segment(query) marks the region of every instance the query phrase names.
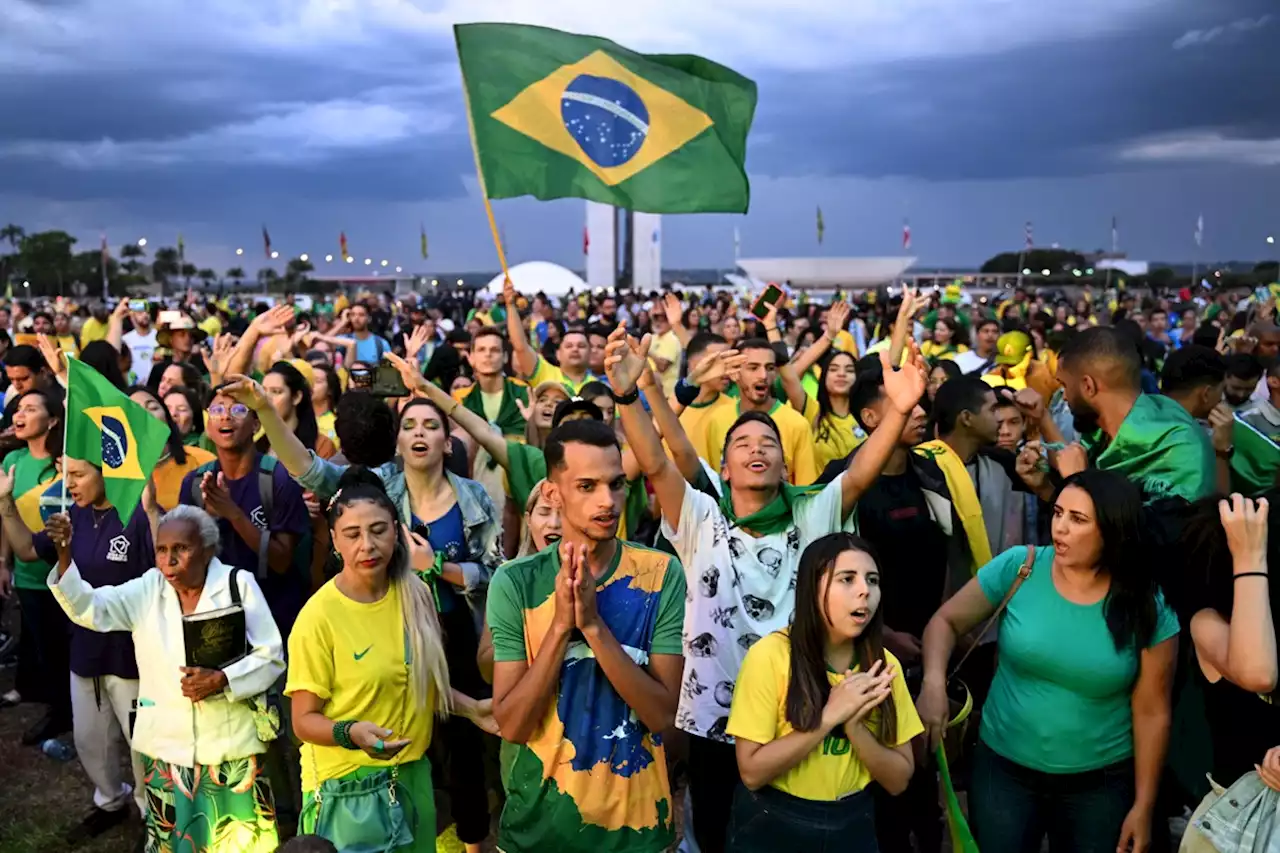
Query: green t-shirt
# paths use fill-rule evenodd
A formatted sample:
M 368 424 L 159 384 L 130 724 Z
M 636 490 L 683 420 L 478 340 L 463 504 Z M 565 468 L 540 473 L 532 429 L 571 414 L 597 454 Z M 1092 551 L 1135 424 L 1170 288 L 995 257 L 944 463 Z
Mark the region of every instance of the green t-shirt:
M 3 463 L 4 470 L 14 476 L 13 496 L 21 517 L 33 534 L 44 530 L 44 523 L 41 511 L 43 493 L 58 478 L 52 458 L 35 458 L 27 447 L 22 447 L 6 456 Z M 47 589 L 47 577 L 52 567 L 49 563 L 39 560 L 28 562 L 14 556 L 14 586 L 19 589 L 40 590 Z
M 498 845 L 508 853 L 548 850 L 591 853 L 658 853 L 674 841 L 671 794 L 661 733 L 649 731 L 615 689 L 581 635 L 575 633 L 561 662 L 554 698 L 526 744 L 504 744 L 510 763 L 504 777 L 508 795 L 499 824 Z M 652 655 L 680 655 L 686 588 L 683 567 L 673 556 L 619 540 L 614 562 L 596 584 L 596 604 L 601 620 L 631 658 L 644 667 Z M 503 565 L 494 576 L 488 591 L 487 617 L 497 663 L 531 660 L 538 655 L 555 615 L 554 587 L 560 564 L 558 546 Z
M 519 442 L 507 440 L 507 449 L 509 465 L 507 471 L 507 478 L 511 499 L 522 514 L 526 503 L 535 485 L 547 476 L 547 467 L 544 453 L 541 449 Z
M 999 624 L 998 665 L 982 715 L 981 738 L 995 752 L 1023 766 L 1046 773 L 1065 774 L 1098 769 L 1121 761 L 1133 755 L 1132 689 L 1139 673 L 1139 652 L 1133 648 L 1117 651 L 1105 619 L 1102 601 L 1087 606 L 1070 602 L 1057 591 L 1052 577 L 1053 547 L 1040 547 L 1037 552 L 1032 573 L 1014 595 Z M 1011 586 L 1027 553 L 1020 545 L 1002 553 L 978 571 L 977 579 L 988 600 L 997 606 Z M 1151 641 L 1152 646 L 1177 635 L 1180 625 L 1172 609 L 1157 595 L 1157 625 Z

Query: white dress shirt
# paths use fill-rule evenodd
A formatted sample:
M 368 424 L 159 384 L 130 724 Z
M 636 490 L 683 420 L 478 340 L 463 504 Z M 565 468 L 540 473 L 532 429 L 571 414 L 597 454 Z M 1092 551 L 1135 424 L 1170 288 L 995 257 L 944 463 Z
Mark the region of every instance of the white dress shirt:
M 266 692 L 285 670 L 282 639 L 252 570 L 237 572 L 241 603 L 245 612 L 249 655 L 223 669 L 229 684 L 223 692 L 194 703 L 182 694 L 180 668 L 186 665 L 182 609 L 175 590 L 156 567 L 123 585 L 94 588 L 83 580 L 74 562 L 59 580 L 56 567 L 49 575 L 48 586 L 69 618 L 77 624 L 97 632 L 131 631 L 139 670 L 139 699 L 131 747 L 141 754 L 183 767 L 208 766 L 264 752 L 267 747 L 258 737 L 251 707 L 243 701 Z M 232 607 L 229 566 L 213 558 L 195 613 Z

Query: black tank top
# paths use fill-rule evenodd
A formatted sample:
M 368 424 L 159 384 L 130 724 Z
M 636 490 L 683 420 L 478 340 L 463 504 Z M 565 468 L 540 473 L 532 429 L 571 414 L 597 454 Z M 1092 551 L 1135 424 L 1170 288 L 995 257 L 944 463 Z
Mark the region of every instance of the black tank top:
M 1212 776 L 1218 784 L 1228 787 L 1262 761 L 1268 750 L 1280 744 L 1280 697 L 1266 696 L 1250 693 L 1223 678 L 1211 685 L 1200 672 L 1213 751 Z

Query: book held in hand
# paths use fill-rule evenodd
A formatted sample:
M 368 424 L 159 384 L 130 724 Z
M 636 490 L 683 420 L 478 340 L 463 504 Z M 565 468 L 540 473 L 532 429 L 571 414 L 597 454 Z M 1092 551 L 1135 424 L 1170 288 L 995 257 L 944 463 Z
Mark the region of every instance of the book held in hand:
M 242 606 L 237 605 L 211 611 L 191 614 L 183 617 L 183 632 L 187 666 L 211 669 L 222 669 L 247 655 L 246 617 Z

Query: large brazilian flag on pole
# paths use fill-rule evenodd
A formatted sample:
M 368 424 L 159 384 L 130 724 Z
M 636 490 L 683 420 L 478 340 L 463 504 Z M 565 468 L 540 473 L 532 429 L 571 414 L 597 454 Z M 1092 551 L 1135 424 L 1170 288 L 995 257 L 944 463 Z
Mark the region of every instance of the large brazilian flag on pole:
M 127 522 L 139 502 L 148 480 L 164 452 L 170 433 L 168 426 L 131 400 L 99 373 L 76 358 L 68 356 L 68 370 L 65 445 L 65 457 L 87 461 L 101 468 L 107 500 L 115 507 L 123 523 Z
M 750 188 L 745 169 L 746 143 L 758 96 L 754 82 L 724 66 L 694 55 L 641 55 L 605 39 L 525 25 L 486 23 L 454 26 L 473 138 L 484 191 L 489 199 L 531 195 L 541 199 L 579 197 L 651 213 L 747 212 Z

